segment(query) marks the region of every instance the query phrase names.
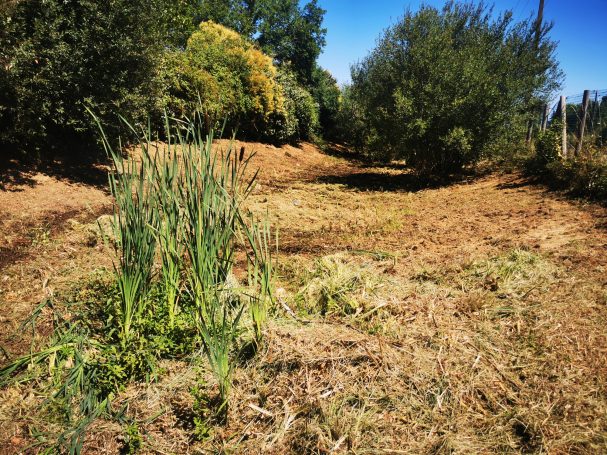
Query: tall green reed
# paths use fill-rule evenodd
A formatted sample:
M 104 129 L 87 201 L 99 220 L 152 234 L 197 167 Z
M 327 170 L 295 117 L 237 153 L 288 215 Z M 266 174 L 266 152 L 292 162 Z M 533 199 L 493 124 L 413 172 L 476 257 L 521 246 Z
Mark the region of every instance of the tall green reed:
M 113 168 L 109 175 L 110 192 L 114 198 L 114 229 L 117 260 L 114 264 L 114 271 L 121 298 L 115 308 L 120 340 L 124 348 L 132 340 L 134 328 L 142 317 L 146 306 L 146 295 L 151 281 L 156 247 L 156 239 L 160 218 L 153 194 L 153 187 L 148 180 L 153 177 L 155 164 L 149 153 L 149 142 L 141 142 L 142 158 L 139 162 L 133 157 L 124 158 L 121 154 L 113 150 L 109 143 L 105 140 L 106 149 L 113 162 Z
M 248 288 L 254 292 L 248 294 L 250 314 L 254 329 L 255 339 L 258 344 L 262 341 L 263 335 L 262 331 L 268 317 L 268 306 L 272 303 L 273 289 L 273 262 L 271 250 L 271 232 L 269 223 L 267 221 L 263 223 L 256 223 L 251 219 L 250 226 L 244 225 L 244 230 L 248 244 L 251 248 L 251 252 L 247 256 L 247 278 Z M 278 237 L 276 237 L 276 245 L 278 242 Z
M 248 257 L 249 268 L 254 271 L 265 270 L 260 274 L 256 272 L 249 273 L 263 279 L 250 283 L 257 285 L 258 292 L 262 292 L 263 285 L 271 280 L 271 267 L 258 263 L 264 259 L 270 259 L 265 250 L 258 248 L 258 240 L 265 237 L 252 218 L 248 220 L 244 215 L 243 203 L 253 190 L 257 173 L 250 175 L 247 170 L 251 157 L 237 156 L 233 142 L 225 151 L 213 150 L 213 134 L 203 136 L 199 129 L 191 126 L 185 134 L 178 137 L 183 151 L 183 179 L 180 188 L 180 198 L 183 204 L 184 218 L 183 234 L 189 265 L 186 271 L 188 286 L 195 303 L 195 320 L 212 370 L 218 382 L 223 412 L 226 412 L 233 364 L 231 352 L 238 336 L 241 317 L 247 301 L 240 294 L 237 299 L 227 297 L 235 294 L 229 283 L 229 278 L 233 271 L 237 249 L 252 250 Z M 261 316 L 255 320 L 260 327 L 263 322 Z M 264 296 L 270 287 L 265 285 Z M 266 299 L 257 297 L 256 303 Z
M 171 136 L 169 135 L 165 146 L 162 150 L 155 172 L 154 185 L 156 202 L 161 219 L 157 233 L 157 237 L 161 259 L 161 277 L 164 289 L 168 316 L 168 323 L 170 328 L 174 328 L 181 286 L 182 257 L 184 252 L 184 245 L 182 239 L 182 226 L 181 219 L 183 215 L 180 200 L 178 196 L 181 180 L 179 160 L 176 147 L 171 141 Z M 165 131 L 169 131 L 168 118 Z

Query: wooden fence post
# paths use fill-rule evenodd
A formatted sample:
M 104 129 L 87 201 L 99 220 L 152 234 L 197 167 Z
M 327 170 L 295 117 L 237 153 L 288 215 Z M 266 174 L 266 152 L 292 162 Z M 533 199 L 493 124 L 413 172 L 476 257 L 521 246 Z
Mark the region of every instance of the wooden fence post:
M 543 132 L 546 131 L 547 127 L 548 120 L 549 114 L 549 108 L 548 104 L 545 104 L 544 107 L 542 115 L 541 131 Z
M 578 142 L 575 151 L 576 157 L 581 153 L 586 122 L 588 107 L 589 102 L 590 90 L 584 90 L 580 117 L 581 119 L 578 131 Z
M 561 96 L 558 109 L 562 125 L 562 134 L 561 151 L 564 158 L 567 158 L 568 153 L 567 146 L 567 131 L 566 100 L 566 96 Z

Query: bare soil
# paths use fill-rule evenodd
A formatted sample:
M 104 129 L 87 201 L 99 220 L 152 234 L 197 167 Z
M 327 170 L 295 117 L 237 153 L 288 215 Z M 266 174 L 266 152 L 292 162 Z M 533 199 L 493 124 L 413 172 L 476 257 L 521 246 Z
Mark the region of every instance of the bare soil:
M 209 441 L 195 442 L 189 437 L 187 419 L 191 373 L 186 364 L 167 364 L 167 377 L 155 384 L 133 386 L 119 399 L 131 402 L 129 410 L 140 423 L 145 440 L 143 453 L 194 453 L 198 451 L 246 453 L 584 453 L 607 453 L 607 210 L 601 206 L 574 200 L 532 184 L 516 173 L 493 173 L 442 186 L 428 187 L 400 167 L 369 167 L 339 156 L 323 154 L 311 144 L 278 148 L 261 144 L 242 143 L 248 152 L 258 152 L 252 163 L 261 169 L 259 184 L 249 203 L 254 213 L 267 213 L 279 231 L 281 286 L 286 304 L 294 309 L 303 271 L 313 269 L 316 259 L 339 254 L 347 267 L 372 275 L 384 284 L 356 296 L 363 308 L 358 314 L 291 317 L 281 309 L 267 330 L 267 347 L 254 362 L 241 365 L 236 372 L 234 399 L 227 425 L 216 429 Z M 108 247 L 91 239 L 89 225 L 112 207 L 103 185 L 51 173 L 25 172 L 4 182 L 0 194 L 0 344 L 11 356 L 27 351 L 29 338 L 15 333 L 24 317 L 44 298 L 66 292 L 112 269 Z M 37 453 L 37 449 L 24 449 L 31 440 L 28 426 L 38 423 L 31 411 L 40 400 L 23 386 L 0 392 L 0 453 Z M 98 422 L 85 445 L 85 453 L 119 453 L 122 435 L 114 423 Z

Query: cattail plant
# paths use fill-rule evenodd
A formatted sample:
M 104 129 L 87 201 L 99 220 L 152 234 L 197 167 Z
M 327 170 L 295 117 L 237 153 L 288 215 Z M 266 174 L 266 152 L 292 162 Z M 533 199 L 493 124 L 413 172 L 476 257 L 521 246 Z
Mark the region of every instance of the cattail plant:
M 169 135 L 167 144 L 159 160 L 154 181 L 156 203 L 161 218 L 157 235 L 162 265 L 161 275 L 168 315 L 168 323 L 170 328 L 174 327 L 181 285 L 180 275 L 183 250 L 181 219 L 182 214 L 180 200 L 178 196 L 180 180 L 180 168 L 176 150 Z
M 261 253 L 266 254 L 267 250 L 258 248 L 258 241 L 266 238 L 266 231 L 256 227 L 252 219 L 248 226 L 242 213 L 241 205 L 253 189 L 256 174 L 246 179 L 246 169 L 251 157 L 245 159 L 242 152 L 238 157 L 232 144 L 225 152 L 213 151 L 212 146 L 213 137 L 212 133 L 205 138 L 196 127 L 190 127 L 184 136 L 178 136 L 183 150 L 183 175 L 180 187 L 180 198 L 183 204 L 184 218 L 183 235 L 189 266 L 186 272 L 188 287 L 195 303 L 195 319 L 212 370 L 218 382 L 223 412 L 227 412 L 227 403 L 230 387 L 232 364 L 230 353 L 239 331 L 239 325 L 246 301 L 240 295 L 235 299 L 226 296 L 233 293 L 228 280 L 232 273 L 235 252 L 239 244 L 246 249 L 252 249 L 254 253 L 248 257 L 252 275 L 257 276 L 255 283 L 269 290 L 265 280 L 270 280 L 270 273 L 256 262 Z M 258 323 L 265 317 L 256 311 Z
M 134 157 L 124 158 L 121 153 L 114 150 L 99 123 L 103 144 L 107 154 L 112 161 L 113 167 L 109 175 L 110 192 L 114 198 L 114 217 L 113 224 L 117 259 L 114 263 L 114 272 L 121 299 L 115 304 L 114 312 L 121 344 L 124 349 L 132 339 L 134 326 L 139 322 L 144 313 L 146 304 L 146 296 L 151 281 L 156 245 L 155 233 L 158 229 L 159 215 L 153 196 L 153 186 L 147 183 L 154 173 L 155 163 L 149 153 L 149 140 L 140 140 L 142 159 L 139 163 Z
M 250 228 L 245 224 L 243 229 L 252 251 L 247 257 L 249 300 L 249 306 L 256 342 L 261 343 L 263 336 L 263 328 L 267 320 L 268 314 L 268 306 L 271 301 L 273 294 L 273 264 L 271 252 L 271 230 L 268 222 L 257 224 L 251 220 Z
M 158 224 L 158 213 L 146 183 L 147 159 L 138 164 L 133 158 L 122 161 L 122 168 L 120 173 L 116 160 L 114 171 L 110 175 L 110 190 L 115 199 L 114 218 L 114 227 L 116 239 L 116 246 L 119 259 L 114 268 L 121 297 L 120 305 L 116 307 L 122 342 L 127 343 L 131 338 L 133 325 L 142 317 L 145 307 L 145 298 L 150 282 L 156 244 L 154 232 Z

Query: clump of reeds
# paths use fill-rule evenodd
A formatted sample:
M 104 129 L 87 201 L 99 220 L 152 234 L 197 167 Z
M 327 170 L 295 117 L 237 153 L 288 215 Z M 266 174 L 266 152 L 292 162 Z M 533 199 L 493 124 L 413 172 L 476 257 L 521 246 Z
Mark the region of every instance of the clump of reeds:
M 163 356 L 193 355 L 202 351 L 218 384 L 220 403 L 216 412 L 226 418 L 235 358 L 235 344 L 242 331 L 241 324 L 245 310 L 249 307 L 256 341 L 261 342 L 271 296 L 273 268 L 270 247 L 271 232 L 268 223 L 260 223 L 244 212 L 243 203 L 253 189 L 257 174 L 246 172 L 252 156 L 237 155 L 233 146 L 221 151 L 213 148 L 213 132 L 205 134 L 196 122 L 180 123 L 175 127 L 167 119 L 165 144 L 154 143 L 149 129 L 139 134 L 139 152 L 124 157 L 121 150 L 114 150 L 103 133 L 102 139 L 112 165 L 109 175 L 110 190 L 114 200 L 114 290 L 102 296 L 95 308 L 75 307 L 69 310 L 77 314 L 56 320 L 56 332 L 48 347 L 15 360 L 0 370 L 0 386 L 48 375 L 53 377 L 50 394 L 54 397 L 65 397 L 66 409 L 79 400 L 78 418 L 66 443 L 65 436 L 59 438 L 59 445 L 68 445 L 71 452 L 78 453 L 86 427 L 101 414 L 111 415 L 111 399 L 127 382 L 153 376 L 155 360 Z M 246 265 L 247 283 L 244 287 L 234 286 L 234 264 L 239 253 Z M 155 259 L 160 261 L 159 276 L 155 274 Z M 198 341 L 183 340 L 194 333 Z M 102 321 L 89 321 L 101 314 Z

